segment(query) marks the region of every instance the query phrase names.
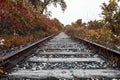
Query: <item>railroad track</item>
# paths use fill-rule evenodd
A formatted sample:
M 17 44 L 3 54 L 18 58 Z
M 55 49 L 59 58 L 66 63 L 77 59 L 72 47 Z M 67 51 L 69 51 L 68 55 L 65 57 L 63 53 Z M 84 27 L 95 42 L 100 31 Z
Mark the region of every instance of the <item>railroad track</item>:
M 31 56 L 33 51 L 39 46 L 43 45 L 41 44 L 48 40 L 54 36 L 55 36 L 55 34 L 50 36 L 49 36 L 38 41 L 33 43 L 32 44 L 20 49 L 21 50 L 16 50 L 15 52 L 7 53 L 5 54 L 7 55 L 1 56 L 0 57 L 0 74 L 2 74 L 6 72 L 9 72 L 11 69 L 13 67 L 18 63 L 25 60 Z
M 37 46 L 33 52 L 32 53 L 31 57 L 23 62 L 21 62 L 14 67 L 11 72 L 6 74 L 1 77 L 1 80 L 119 80 L 120 78 L 120 72 L 117 66 L 109 61 L 109 60 L 98 54 L 99 53 L 101 52 L 102 54 L 102 51 L 94 50 L 88 47 L 84 44 L 78 41 L 73 40 L 68 36 L 64 33 L 62 32 L 53 38 L 49 41 L 45 43 L 41 46 Z

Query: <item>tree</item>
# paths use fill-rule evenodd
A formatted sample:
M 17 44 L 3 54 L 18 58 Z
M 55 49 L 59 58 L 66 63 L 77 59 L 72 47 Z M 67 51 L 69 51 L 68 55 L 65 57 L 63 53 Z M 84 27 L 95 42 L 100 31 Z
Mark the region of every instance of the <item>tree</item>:
M 47 11 L 48 6 L 52 4 L 53 4 L 56 8 L 58 3 L 61 7 L 64 12 L 67 6 L 64 0 L 29 0 L 34 6 L 36 9 L 37 11 L 39 7 L 41 8 L 40 13 L 43 14 L 46 9 L 46 13 Z
M 101 21 L 93 20 L 95 21 L 89 21 L 88 24 L 88 29 L 95 29 L 93 30 L 97 29 L 102 28 L 100 27 L 104 26 L 103 22 Z
M 58 19 L 54 18 L 54 20 L 53 20 L 55 24 L 54 23 L 55 27 L 59 30 L 57 31 L 61 31 L 64 30 L 64 26 Z
M 42 2 L 39 0 L 29 0 L 29 2 L 31 2 L 34 6 L 34 7 L 38 12 L 40 10 L 41 11 L 42 6 Z
M 82 19 L 79 19 L 75 22 L 80 26 L 82 25 Z
M 113 33 L 116 33 L 114 34 L 119 35 L 120 33 L 119 34 L 120 30 L 120 18 L 119 20 L 120 14 L 119 16 L 120 12 L 120 9 L 118 5 L 118 1 L 120 0 L 117 1 L 113 0 L 110 0 L 108 4 L 104 3 L 103 3 L 101 7 L 103 11 L 102 12 L 103 18 L 105 23 L 107 27 L 111 29 Z

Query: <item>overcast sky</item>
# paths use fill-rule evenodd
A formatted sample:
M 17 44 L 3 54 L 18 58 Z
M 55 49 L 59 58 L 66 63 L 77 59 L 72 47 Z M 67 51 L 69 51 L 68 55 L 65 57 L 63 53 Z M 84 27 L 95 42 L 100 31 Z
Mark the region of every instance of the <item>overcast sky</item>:
M 56 8 L 52 6 L 49 7 L 49 10 L 52 11 L 52 18 L 56 18 L 60 20 L 59 21 L 63 23 L 64 25 L 71 24 L 71 22 L 74 22 L 78 19 L 82 19 L 84 23 L 85 22 L 89 22 L 88 21 L 97 19 L 98 20 L 100 19 L 100 15 L 98 14 L 101 14 L 101 9 L 100 5 L 101 6 L 103 2 L 107 2 L 110 0 L 65 0 L 65 1 L 67 5 L 67 10 L 66 8 L 65 12 L 62 11 L 59 5 L 57 8 Z

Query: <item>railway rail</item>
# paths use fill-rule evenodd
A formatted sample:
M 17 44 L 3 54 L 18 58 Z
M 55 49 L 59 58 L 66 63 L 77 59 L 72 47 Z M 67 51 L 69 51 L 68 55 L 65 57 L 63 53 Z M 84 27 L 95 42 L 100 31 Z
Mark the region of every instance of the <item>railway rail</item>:
M 75 38 L 73 39 L 64 33 L 62 32 L 55 36 L 53 36 L 53 35 L 35 43 L 23 49 L 18 51 L 11 55 L 6 57 L 5 58 L 0 60 L 0 66 L 4 69 L 2 70 L 9 73 L 6 73 L 0 77 L 1 78 L 0 80 L 120 80 L 120 71 L 119 67 L 120 63 L 120 52 L 112 50 L 92 42 L 78 38 Z M 44 40 L 48 40 L 44 43 L 42 43 Z
M 78 37 L 73 37 L 83 43 L 95 51 L 99 54 L 103 56 L 107 59 L 109 59 L 114 65 L 115 63 L 118 68 L 120 67 L 120 52 L 116 50 L 111 49 L 107 47 L 100 45 L 91 41 L 83 39 Z
M 52 35 L 42 39 L 41 40 L 34 43 L 28 46 L 26 46 L 26 47 L 16 51 L 13 53 L 7 53 L 6 55 L 2 56 L 0 56 L 0 68 L 1 74 L 5 72 L 11 71 L 10 70 L 11 68 L 15 66 L 15 65 L 21 61 L 25 60 L 25 59 L 29 58 L 29 55 L 30 57 L 33 51 L 34 51 L 36 47 L 40 46 L 41 44 L 47 40 L 48 40 L 54 36 L 56 36 L 54 35 L 56 34 Z

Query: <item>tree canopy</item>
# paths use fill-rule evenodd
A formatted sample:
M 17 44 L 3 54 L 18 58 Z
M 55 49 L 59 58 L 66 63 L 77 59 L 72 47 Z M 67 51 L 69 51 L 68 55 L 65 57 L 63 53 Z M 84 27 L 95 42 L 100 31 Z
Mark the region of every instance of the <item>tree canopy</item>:
M 67 6 L 64 0 L 29 0 L 34 6 L 37 10 L 40 10 L 40 13 L 43 14 L 45 10 L 47 12 L 48 5 L 49 7 L 52 3 L 56 8 L 57 6 L 57 4 L 61 6 L 61 7 L 64 12 Z
M 108 4 L 104 3 L 103 3 L 101 7 L 103 11 L 102 12 L 103 18 L 106 26 L 110 28 L 114 34 L 115 33 L 117 35 L 119 35 L 120 29 L 120 14 L 119 16 L 120 12 L 120 8 L 118 4 L 120 0 L 115 1 L 117 0 L 110 0 Z

